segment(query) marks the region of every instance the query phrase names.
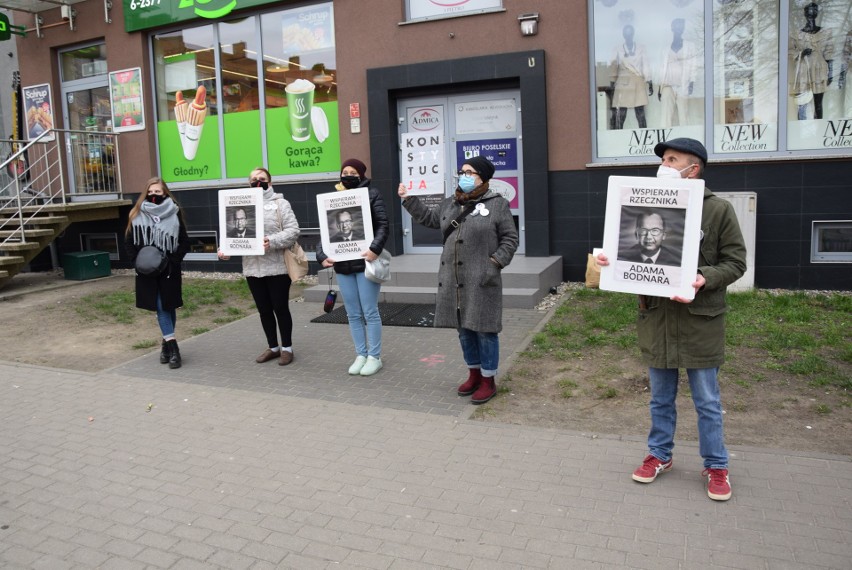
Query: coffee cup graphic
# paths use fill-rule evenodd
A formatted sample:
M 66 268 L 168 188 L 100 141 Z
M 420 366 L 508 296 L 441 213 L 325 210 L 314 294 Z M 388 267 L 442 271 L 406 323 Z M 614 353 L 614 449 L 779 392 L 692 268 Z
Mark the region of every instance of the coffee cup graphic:
M 312 82 L 304 79 L 297 79 L 286 86 L 285 90 L 289 114 L 291 135 L 294 141 L 302 142 L 308 140 L 311 134 L 311 113 L 313 105 L 315 86 Z

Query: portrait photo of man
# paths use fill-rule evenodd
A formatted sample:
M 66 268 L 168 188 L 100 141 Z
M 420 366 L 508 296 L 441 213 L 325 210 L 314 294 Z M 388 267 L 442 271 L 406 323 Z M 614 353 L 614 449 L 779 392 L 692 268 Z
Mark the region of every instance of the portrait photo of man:
M 250 209 L 239 207 L 228 207 L 228 217 L 233 220 L 233 224 L 229 226 L 227 233 L 227 238 L 256 238 L 255 229 L 249 214 L 253 214 Z
M 330 221 L 336 229 L 335 233 L 330 234 L 329 239 L 332 243 L 351 241 L 355 241 L 364 239 L 363 228 L 358 224 L 357 216 L 360 216 L 360 210 L 341 209 L 329 213 Z M 332 225 L 330 222 L 329 226 L 331 229 Z
M 671 266 L 680 266 L 682 255 L 682 240 L 672 240 L 677 242 L 677 246 L 665 243 L 669 235 L 671 222 L 667 222 L 667 216 L 673 218 L 678 214 L 682 217 L 682 211 L 665 212 L 665 216 L 662 211 L 649 208 L 631 208 L 639 211 L 635 216 L 635 223 L 632 233 L 623 232 L 618 255 L 619 260 L 642 263 Z M 680 219 L 680 228 L 684 227 Z

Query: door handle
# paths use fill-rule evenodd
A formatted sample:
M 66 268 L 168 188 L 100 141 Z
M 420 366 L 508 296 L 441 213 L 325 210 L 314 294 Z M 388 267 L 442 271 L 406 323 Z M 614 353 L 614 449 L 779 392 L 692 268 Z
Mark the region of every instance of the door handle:
M 404 236 L 408 236 L 410 232 L 410 229 L 406 228 L 404 229 L 403 230 L 403 234 Z

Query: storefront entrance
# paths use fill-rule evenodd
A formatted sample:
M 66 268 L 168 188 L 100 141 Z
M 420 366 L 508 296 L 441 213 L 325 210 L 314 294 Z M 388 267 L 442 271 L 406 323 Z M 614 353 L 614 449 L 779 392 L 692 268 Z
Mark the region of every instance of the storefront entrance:
M 441 192 L 420 196 L 420 200 L 436 206 L 445 196 L 453 195 L 457 185 L 456 173 L 464 159 L 481 154 L 495 164 L 496 171 L 489 187 L 502 194 L 508 200 L 519 231 L 520 244 L 517 253 L 525 254 L 523 192 L 523 155 L 521 141 L 521 111 L 520 92 L 516 90 L 486 92 L 448 97 L 432 97 L 400 100 L 397 108 L 399 120 L 399 138 L 421 141 L 429 145 L 431 153 L 436 147 L 442 149 L 443 156 L 439 157 L 428 166 L 417 160 L 415 154 L 421 151 L 411 145 L 402 145 L 400 152 L 400 179 L 405 180 L 428 174 L 417 170 L 440 168 L 444 187 Z M 442 235 L 439 230 L 429 229 L 413 221 L 403 208 L 402 223 L 404 242 L 404 253 L 439 253 L 442 246 Z

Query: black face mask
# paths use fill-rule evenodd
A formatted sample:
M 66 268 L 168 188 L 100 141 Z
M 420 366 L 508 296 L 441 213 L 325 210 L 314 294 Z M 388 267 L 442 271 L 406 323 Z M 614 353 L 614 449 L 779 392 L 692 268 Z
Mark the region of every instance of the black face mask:
M 268 182 L 257 180 L 256 181 L 250 182 L 250 186 L 253 187 L 258 187 L 265 191 L 266 190 L 267 190 L 269 186 Z
M 147 196 L 148 201 L 153 203 L 160 206 L 167 196 L 163 195 L 152 194 Z
M 357 188 L 361 181 L 361 179 L 359 176 L 341 176 L 340 179 L 341 183 L 345 188 L 350 189 Z

